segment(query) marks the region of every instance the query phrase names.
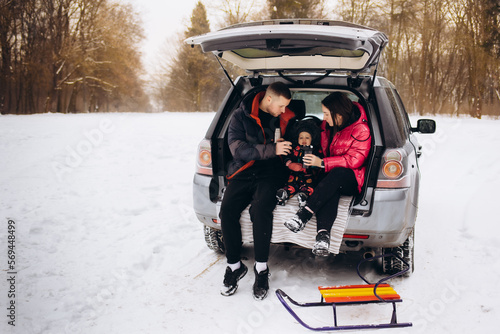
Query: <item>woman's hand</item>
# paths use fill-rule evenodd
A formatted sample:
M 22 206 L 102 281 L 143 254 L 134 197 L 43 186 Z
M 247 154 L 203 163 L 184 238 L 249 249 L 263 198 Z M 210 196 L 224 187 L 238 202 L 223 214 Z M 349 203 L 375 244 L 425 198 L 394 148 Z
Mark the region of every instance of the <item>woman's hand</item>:
M 303 161 L 306 166 L 312 166 L 321 167 L 321 165 L 322 159 L 312 154 L 307 154 L 303 157 Z

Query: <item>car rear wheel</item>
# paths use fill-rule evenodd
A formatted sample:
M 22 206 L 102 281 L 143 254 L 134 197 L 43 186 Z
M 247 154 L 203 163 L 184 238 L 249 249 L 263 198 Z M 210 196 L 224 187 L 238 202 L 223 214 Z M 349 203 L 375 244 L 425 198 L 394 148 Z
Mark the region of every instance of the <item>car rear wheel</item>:
M 208 226 L 204 226 L 204 230 L 205 240 L 208 247 L 209 248 L 214 251 L 220 253 L 224 253 L 225 251 L 224 244 L 222 240 L 222 233 L 221 231 Z
M 383 255 L 392 253 L 400 257 L 409 264 L 410 268 L 404 275 L 404 277 L 409 277 L 414 270 L 414 230 L 413 230 L 406 241 L 401 246 L 392 248 L 383 248 Z M 391 275 L 395 274 L 407 268 L 406 266 L 402 261 L 395 257 L 384 257 L 382 260 L 382 269 L 384 274 Z

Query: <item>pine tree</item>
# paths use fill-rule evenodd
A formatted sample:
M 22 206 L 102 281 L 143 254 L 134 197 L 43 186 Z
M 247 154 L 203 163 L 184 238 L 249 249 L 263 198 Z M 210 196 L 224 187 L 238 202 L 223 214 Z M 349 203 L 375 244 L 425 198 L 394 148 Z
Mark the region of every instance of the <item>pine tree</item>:
M 218 71 L 218 65 L 213 55 L 209 53 L 204 55 L 199 46 L 192 47 L 183 43 L 170 68 L 168 84 L 164 89 L 163 103 L 164 107 L 171 111 L 202 111 L 213 110 L 217 107 L 215 104 L 220 86 L 220 76 L 217 75 Z M 191 14 L 191 26 L 185 31 L 184 36 L 186 38 L 210 32 L 210 27 L 205 7 L 200 0 Z

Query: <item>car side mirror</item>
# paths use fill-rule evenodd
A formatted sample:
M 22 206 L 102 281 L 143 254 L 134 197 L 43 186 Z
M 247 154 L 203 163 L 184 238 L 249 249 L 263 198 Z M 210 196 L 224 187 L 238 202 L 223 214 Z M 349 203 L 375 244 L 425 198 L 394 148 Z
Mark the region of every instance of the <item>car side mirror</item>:
M 427 134 L 435 133 L 436 129 L 436 123 L 434 120 L 428 119 L 419 119 L 417 122 L 417 126 L 416 128 L 412 128 L 410 129 L 414 132 L 418 132 L 422 133 Z

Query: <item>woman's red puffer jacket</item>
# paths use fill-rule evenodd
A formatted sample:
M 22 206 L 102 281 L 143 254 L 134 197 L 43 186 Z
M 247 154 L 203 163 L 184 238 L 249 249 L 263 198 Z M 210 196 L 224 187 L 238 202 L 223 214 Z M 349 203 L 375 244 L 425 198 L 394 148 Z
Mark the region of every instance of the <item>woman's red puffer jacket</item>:
M 363 107 L 358 103 L 354 101 L 354 105 L 358 108 L 360 114 L 359 118 L 351 124 L 336 133 L 333 138 L 329 146 L 330 130 L 327 126 L 326 121 L 322 122 L 321 127 L 322 131 L 321 136 L 321 145 L 325 156 L 324 160 L 325 172 L 328 172 L 334 168 L 339 167 L 349 168 L 353 170 L 358 184 L 358 190 L 360 193 L 364 182 L 366 166 L 366 161 L 370 151 L 371 145 L 371 137 L 366 114 Z

